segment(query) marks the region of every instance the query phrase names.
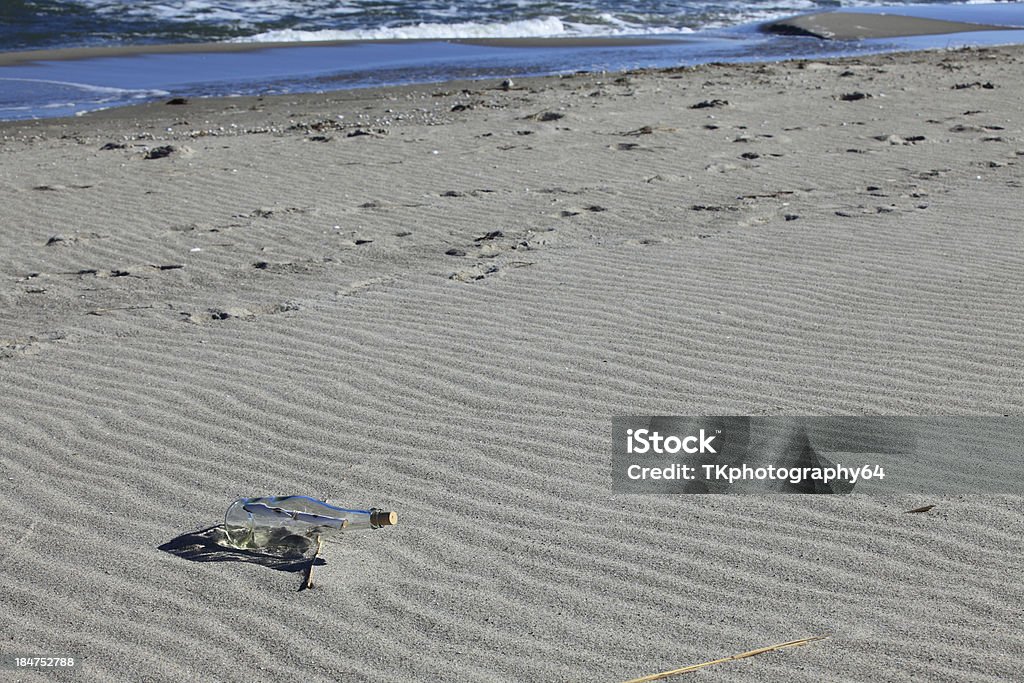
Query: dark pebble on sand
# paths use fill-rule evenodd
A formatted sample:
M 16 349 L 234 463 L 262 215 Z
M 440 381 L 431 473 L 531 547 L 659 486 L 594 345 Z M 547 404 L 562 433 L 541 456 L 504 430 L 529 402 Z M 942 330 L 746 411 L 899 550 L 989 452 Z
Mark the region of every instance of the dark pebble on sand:
M 849 102 L 853 101 L 857 101 L 873 97 L 869 94 L 857 91 L 858 92 L 845 93 L 840 95 L 838 99 Z
M 103 145 L 100 149 L 102 151 L 107 151 L 119 149 L 123 149 L 127 146 L 121 143 L 110 142 Z
M 461 257 L 466 256 L 466 252 L 463 250 L 455 248 L 451 248 L 446 251 L 445 254 L 450 256 L 454 256 Z
M 180 97 L 176 97 L 171 99 L 166 102 L 167 105 L 185 105 L 189 102 L 187 98 Z
M 797 220 L 800 216 L 793 214 L 785 214 L 784 217 L 785 221 L 793 221 Z
M 747 152 L 740 155 L 742 159 L 752 160 L 760 158 L 759 154 L 751 152 Z
M 158 159 L 168 157 L 176 151 L 175 147 L 170 145 L 166 145 L 153 148 L 147 151 L 144 158 L 148 160 Z

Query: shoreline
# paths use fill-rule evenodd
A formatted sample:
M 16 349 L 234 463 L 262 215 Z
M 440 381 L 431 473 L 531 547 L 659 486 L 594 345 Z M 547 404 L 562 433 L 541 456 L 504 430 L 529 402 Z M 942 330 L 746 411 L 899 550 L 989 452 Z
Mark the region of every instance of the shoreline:
M 64 128 L 82 123 L 127 120 L 144 120 L 151 117 L 156 121 L 180 119 L 183 113 L 192 112 L 206 117 L 227 110 L 260 109 L 285 102 L 302 103 L 313 105 L 325 101 L 372 101 L 425 96 L 427 92 L 487 91 L 502 92 L 504 77 L 467 78 L 412 83 L 347 87 L 317 92 L 296 92 L 273 94 L 176 98 L 169 95 L 149 101 L 94 110 L 70 116 L 29 119 L 0 120 L 0 133 L 24 127 L 35 128 L 53 126 Z M 691 65 L 630 69 L 616 71 L 580 71 L 569 74 L 528 76 L 516 77 L 512 82 L 514 91 L 528 90 L 575 78 L 611 79 L 632 76 L 667 77 L 673 74 L 692 73 L 729 66 L 749 69 L 817 63 L 833 66 L 845 64 L 857 65 L 873 58 L 912 59 L 915 55 L 966 54 L 1019 49 L 1024 51 L 1024 46 L 998 46 L 933 48 L 833 57 L 799 57 L 760 61 L 702 63 Z M 362 123 L 345 122 L 353 129 L 361 127 Z M 184 105 L 170 102 L 178 99 L 186 100 Z
M 0 53 L 0 119 L 49 118 L 165 97 L 197 97 L 321 91 L 377 85 L 438 82 L 449 80 L 538 76 L 579 71 L 614 71 L 720 62 L 771 62 L 788 59 L 815 59 L 971 45 L 1024 44 L 1024 6 L 986 5 L 954 6 L 905 7 L 900 15 L 885 13 L 882 8 L 801 15 L 787 19 L 675 35 L 530 38 L 477 38 L 322 41 L 280 43 L 238 42 L 107 46 Z
M 381 39 L 377 40 L 364 39 L 278 42 L 211 42 L 48 48 L 17 51 L 0 52 L 0 67 L 47 61 L 68 61 L 149 55 L 239 53 L 290 48 L 320 48 L 353 47 L 371 45 L 407 45 L 419 43 L 446 43 L 506 47 L 546 47 L 561 48 L 633 46 L 657 45 L 687 40 L 689 33 L 667 36 L 621 36 L 522 38 Z
M 759 21 L 710 30 L 728 32 L 750 30 L 772 33 L 803 35 L 832 40 L 861 40 L 878 38 L 909 37 L 983 31 L 1024 29 L 1024 12 L 1011 5 L 995 2 L 969 5 L 938 5 L 874 6 L 796 14 L 782 18 Z M 398 44 L 446 42 L 508 47 L 593 47 L 647 45 L 691 39 L 710 29 L 682 29 L 677 33 L 627 35 L 500 37 L 433 37 L 390 39 L 339 39 L 292 41 L 232 41 L 81 46 L 61 48 L 33 48 L 11 51 L 0 51 L 0 67 L 39 61 L 56 61 L 154 54 L 241 52 L 300 47 L 339 47 L 373 44 Z

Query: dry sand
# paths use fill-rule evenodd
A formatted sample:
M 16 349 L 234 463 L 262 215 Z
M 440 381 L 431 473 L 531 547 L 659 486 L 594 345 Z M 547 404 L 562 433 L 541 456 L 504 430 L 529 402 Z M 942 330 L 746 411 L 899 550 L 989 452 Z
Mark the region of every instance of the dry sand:
M 610 416 L 621 414 L 1021 414 L 1024 403 L 1024 237 L 1021 224 L 1024 50 L 991 49 L 529 80 L 506 91 L 493 82 L 139 107 L 68 120 L 0 125 L 0 458 L 6 494 L 0 501 L 0 653 L 76 653 L 80 671 L 13 675 L 14 680 L 617 681 L 807 636 L 830 635 L 825 641 L 705 669 L 694 681 L 1009 681 L 1024 669 L 1021 497 L 983 495 L 967 480 L 959 497 L 626 496 L 610 493 Z M 233 497 L 258 494 L 320 494 L 347 506 L 386 506 L 401 513 L 400 526 L 327 545 L 316 588 L 298 593 L 301 571 L 224 558 L 175 538 L 215 525 Z M 145 158 L 167 144 L 170 156 Z

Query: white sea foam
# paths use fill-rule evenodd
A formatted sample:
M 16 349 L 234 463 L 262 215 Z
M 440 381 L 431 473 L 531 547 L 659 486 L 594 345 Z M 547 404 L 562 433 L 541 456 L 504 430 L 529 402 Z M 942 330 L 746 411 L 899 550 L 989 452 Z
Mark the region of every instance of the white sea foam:
M 469 22 L 449 23 L 420 23 L 411 25 L 362 29 L 340 30 L 303 30 L 289 29 L 268 31 L 255 35 L 236 38 L 231 42 L 303 42 L 348 40 L 455 39 L 500 38 L 565 37 L 689 33 L 693 30 L 685 27 L 645 27 L 633 25 L 620 20 L 601 23 L 581 23 L 567 22 L 555 17 L 492 23 Z
M 555 36 L 644 35 L 685 32 L 691 29 L 720 29 L 740 24 L 775 19 L 798 13 L 886 5 L 913 7 L 916 0 L 634 0 L 624 3 L 611 0 L 506 0 L 498 4 L 490 0 L 341 0 L 132 0 L 74 0 L 75 5 L 87 7 L 104 20 L 138 25 L 140 34 L 158 38 L 164 31 L 179 41 L 182 36 L 229 39 L 242 33 L 254 34 L 236 40 L 253 42 L 353 40 L 551 37 Z M 985 0 L 957 0 L 974 4 Z M 197 34 L 194 25 L 204 26 Z
M 131 4 L 116 0 L 78 0 L 79 4 L 84 4 L 101 14 L 171 22 L 192 22 L 212 24 L 225 23 L 247 24 L 276 21 L 289 16 L 307 17 L 311 15 L 330 16 L 359 13 L 361 9 L 332 3 L 328 11 L 318 11 L 318 3 L 307 0 L 247 0 L 243 2 L 228 0 L 137 0 Z

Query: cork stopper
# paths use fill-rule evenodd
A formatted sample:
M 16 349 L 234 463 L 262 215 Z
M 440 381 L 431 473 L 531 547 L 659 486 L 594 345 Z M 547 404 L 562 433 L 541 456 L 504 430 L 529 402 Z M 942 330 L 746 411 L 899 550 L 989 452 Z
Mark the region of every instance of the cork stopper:
M 393 526 L 397 524 L 398 517 L 397 512 L 373 509 L 370 514 L 370 520 L 372 528 L 379 528 L 387 526 Z

